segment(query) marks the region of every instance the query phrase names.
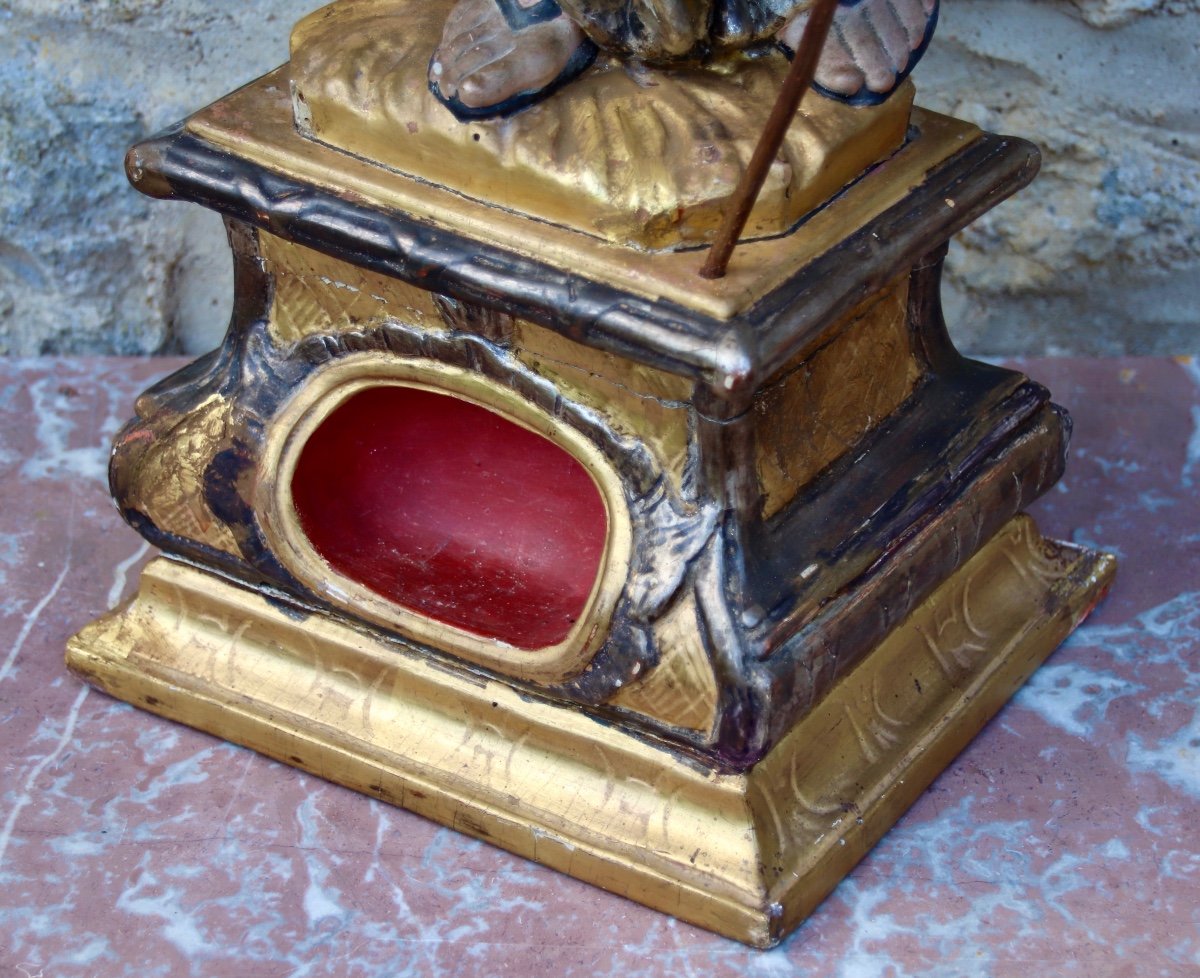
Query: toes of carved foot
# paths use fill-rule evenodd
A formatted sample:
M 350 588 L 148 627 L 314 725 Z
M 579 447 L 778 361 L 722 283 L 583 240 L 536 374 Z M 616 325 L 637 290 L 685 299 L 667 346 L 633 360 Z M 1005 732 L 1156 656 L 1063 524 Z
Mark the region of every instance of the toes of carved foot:
M 507 76 L 501 76 L 494 72 L 484 72 L 473 74 L 464 79 L 458 90 L 458 97 L 463 104 L 473 108 L 481 108 L 496 104 L 510 94 L 505 92 L 505 83 Z

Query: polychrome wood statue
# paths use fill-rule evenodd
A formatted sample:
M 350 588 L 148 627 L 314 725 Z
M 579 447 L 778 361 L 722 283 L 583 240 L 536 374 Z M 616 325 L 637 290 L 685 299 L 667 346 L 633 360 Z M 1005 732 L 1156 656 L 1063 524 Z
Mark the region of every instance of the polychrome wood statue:
M 129 151 L 129 179 L 150 196 L 191 200 L 225 215 L 237 273 L 234 312 L 222 346 L 144 393 L 113 448 L 112 492 L 129 523 L 160 549 L 131 601 L 72 638 L 67 661 L 75 674 L 123 699 L 337 781 L 704 927 L 762 947 L 778 941 L 807 916 L 1100 598 L 1114 570 L 1109 556 L 1043 538 L 1023 510 L 1062 475 L 1070 423 L 1044 389 L 1018 373 L 963 358 L 952 346 L 940 313 L 939 276 L 948 238 L 1035 176 L 1036 148 L 915 107 L 908 73 L 933 28 L 933 5 L 871 0 L 798 12 L 788 0 L 619 2 L 339 0 L 295 26 L 289 63 Z M 732 254 L 710 275 L 708 244 L 731 228 Z
M 624 62 L 656 66 L 719 62 L 738 52 L 756 53 L 773 43 L 789 53 L 796 50 L 809 14 L 810 0 L 563 0 L 561 5 L 553 0 L 457 0 L 447 17 L 439 43 L 430 62 L 429 79 L 433 91 L 461 120 L 506 114 L 541 100 L 591 66 L 599 49 Z M 839 3 L 830 38 L 824 47 L 816 75 L 817 89 L 854 105 L 882 101 L 907 77 L 931 40 L 937 17 L 937 0 L 851 0 Z

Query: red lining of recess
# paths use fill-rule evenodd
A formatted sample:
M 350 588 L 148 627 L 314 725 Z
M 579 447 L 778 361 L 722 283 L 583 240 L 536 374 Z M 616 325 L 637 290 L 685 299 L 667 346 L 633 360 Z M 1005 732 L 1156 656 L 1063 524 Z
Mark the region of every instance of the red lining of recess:
M 583 465 L 559 446 L 489 410 L 458 398 L 412 387 L 382 385 L 354 393 L 319 425 L 303 448 L 293 476 L 292 493 L 302 528 L 318 553 L 341 574 L 404 607 L 450 625 L 525 649 L 543 648 L 563 641 L 584 609 L 599 570 L 607 534 L 607 517 L 601 493 Z

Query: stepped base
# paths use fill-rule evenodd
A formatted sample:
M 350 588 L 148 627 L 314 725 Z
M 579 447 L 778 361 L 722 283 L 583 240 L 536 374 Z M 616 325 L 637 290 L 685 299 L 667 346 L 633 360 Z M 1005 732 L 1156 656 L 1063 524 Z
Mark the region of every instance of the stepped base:
M 114 696 L 394 804 L 690 922 L 759 947 L 772 946 L 808 915 L 1090 610 L 1109 585 L 1116 563 L 1107 555 L 1043 539 L 1027 516 L 1011 522 L 916 609 L 755 767 L 744 773 L 724 773 L 588 713 L 484 676 L 448 670 L 416 648 L 338 619 L 290 607 L 183 563 L 160 557 L 145 569 L 138 593 L 128 604 L 85 628 L 68 645 L 68 665 L 80 677 Z

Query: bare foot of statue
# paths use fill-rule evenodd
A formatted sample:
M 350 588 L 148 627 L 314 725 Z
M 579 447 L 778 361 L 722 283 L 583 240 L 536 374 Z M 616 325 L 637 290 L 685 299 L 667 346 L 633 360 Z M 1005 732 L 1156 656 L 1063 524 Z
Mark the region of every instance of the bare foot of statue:
M 447 18 L 440 43 L 432 56 L 429 69 L 430 87 L 435 96 L 461 120 L 490 117 L 510 113 L 540 100 L 587 69 L 596 55 L 596 47 L 573 21 L 565 16 L 554 0 L 458 0 Z
M 904 80 L 923 54 L 936 26 L 938 0 L 859 0 L 854 3 L 840 3 L 816 70 L 815 85 L 825 94 L 853 104 L 875 104 L 881 102 Z M 787 51 L 796 51 L 809 15 L 807 10 L 791 16 L 776 38 Z
M 596 56 L 597 47 L 554 0 L 457 0 L 444 25 L 442 37 L 429 65 L 430 90 L 462 121 L 509 114 L 540 100 L 584 71 Z M 938 0 L 840 0 L 816 73 L 815 87 L 824 94 L 851 104 L 875 104 L 883 101 L 907 76 L 924 52 L 937 22 Z M 787 52 L 796 50 L 809 16 L 806 8 L 790 16 L 775 38 Z M 663 0 L 685 20 L 694 0 Z M 785 6 L 808 8 L 808 0 L 790 0 Z M 766 4 L 768 0 L 744 0 L 752 4 Z M 636 21 L 638 31 L 648 29 L 642 21 Z

